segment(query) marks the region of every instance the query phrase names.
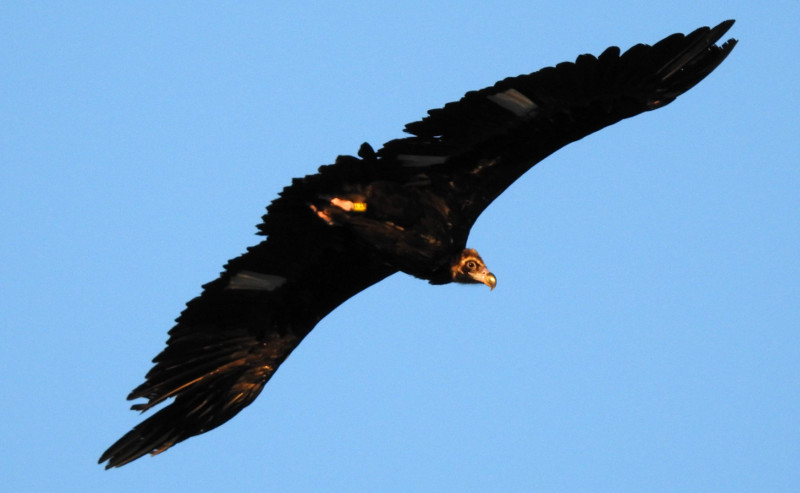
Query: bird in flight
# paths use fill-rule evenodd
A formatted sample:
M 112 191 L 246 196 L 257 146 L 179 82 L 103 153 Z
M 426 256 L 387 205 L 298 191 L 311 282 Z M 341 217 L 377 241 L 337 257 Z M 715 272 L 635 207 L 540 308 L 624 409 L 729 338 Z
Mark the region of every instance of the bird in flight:
M 140 412 L 170 401 L 113 444 L 98 460 L 108 468 L 122 466 L 144 455 L 160 453 L 179 442 L 220 426 L 252 402 L 281 364 L 320 320 L 350 297 L 399 271 L 435 284 L 459 283 L 483 284 L 493 289 L 498 282 L 476 250 L 466 247 L 469 231 L 483 210 L 522 174 L 559 148 L 628 117 L 665 106 L 711 73 L 735 47 L 736 40 L 715 44 L 734 23 L 730 19 L 712 28 L 702 27 L 689 34 L 673 34 L 651 46 L 640 43 L 622 54 L 618 47 L 607 48 L 600 56 L 582 55 L 575 60 L 516 77 L 507 78 L 430 112 L 422 120 L 405 125 L 408 136 L 387 142 L 377 151 L 363 143 L 356 156 L 341 156 L 312 175 L 294 179 L 268 207 L 258 230 L 266 239 L 227 263 L 219 278 L 203 286 L 202 293 L 188 303 L 169 333 L 166 348 L 156 356 L 144 382 L 133 390 L 127 399 L 146 399 L 131 408 Z

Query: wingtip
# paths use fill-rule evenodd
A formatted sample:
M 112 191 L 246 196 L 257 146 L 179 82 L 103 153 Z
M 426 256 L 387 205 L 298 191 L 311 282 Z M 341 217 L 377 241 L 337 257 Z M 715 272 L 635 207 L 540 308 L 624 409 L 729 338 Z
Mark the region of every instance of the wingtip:
M 726 31 L 736 22 L 735 19 L 728 19 L 724 21 L 723 21 L 717 25 L 714 29 L 721 28 L 723 29 L 723 34 L 725 30 Z
M 710 31 L 710 38 L 712 38 L 712 44 L 723 37 L 722 36 L 735 24 L 735 19 L 729 19 L 720 23 L 714 27 Z

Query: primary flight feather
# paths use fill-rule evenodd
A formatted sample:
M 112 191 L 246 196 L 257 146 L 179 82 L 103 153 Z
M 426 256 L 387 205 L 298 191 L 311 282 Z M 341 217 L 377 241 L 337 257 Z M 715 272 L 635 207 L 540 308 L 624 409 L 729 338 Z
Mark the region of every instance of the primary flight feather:
M 491 87 L 466 94 L 461 100 L 429 112 L 427 117 L 406 126 L 407 137 L 388 142 L 376 152 L 364 143 L 356 156 L 340 156 L 333 165 L 322 166 L 316 174 L 293 180 L 268 207 L 258 231 L 267 239 L 228 262 L 219 278 L 203 286 L 202 294 L 189 302 L 170 331 L 166 348 L 156 356 L 145 381 L 127 397 L 147 400 L 132 407 L 143 412 L 165 401 L 171 401 L 116 442 L 99 458 L 108 468 L 122 466 L 146 454 L 156 454 L 181 441 L 221 425 L 253 401 L 276 370 L 319 321 L 348 298 L 399 270 L 437 285 L 454 282 L 484 284 L 494 289 L 497 281 L 476 250 L 467 248 L 468 233 L 481 212 L 524 172 L 556 150 L 617 121 L 666 105 L 699 82 L 719 65 L 735 46 L 736 40 L 715 44 L 734 23 L 730 19 L 713 28 L 703 27 L 687 35 L 674 34 L 651 46 L 638 44 L 623 54 L 613 46 L 597 57 L 589 55 L 526 75 L 504 79 Z

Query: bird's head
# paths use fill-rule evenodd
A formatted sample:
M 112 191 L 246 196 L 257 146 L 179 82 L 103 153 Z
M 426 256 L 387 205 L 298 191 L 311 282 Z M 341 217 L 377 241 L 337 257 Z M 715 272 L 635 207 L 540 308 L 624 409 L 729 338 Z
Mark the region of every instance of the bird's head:
M 451 265 L 451 273 L 453 282 L 468 284 L 482 283 L 494 289 L 497 281 L 495 276 L 488 270 L 478 252 L 473 249 L 464 249 L 459 256 L 455 258 Z

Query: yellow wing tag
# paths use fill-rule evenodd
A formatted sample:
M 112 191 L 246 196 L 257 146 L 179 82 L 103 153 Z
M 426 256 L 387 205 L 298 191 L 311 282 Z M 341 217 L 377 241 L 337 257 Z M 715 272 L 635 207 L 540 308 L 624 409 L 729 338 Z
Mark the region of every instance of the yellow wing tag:
M 353 211 L 358 212 L 365 212 L 367 209 L 367 204 L 364 202 L 353 202 Z

